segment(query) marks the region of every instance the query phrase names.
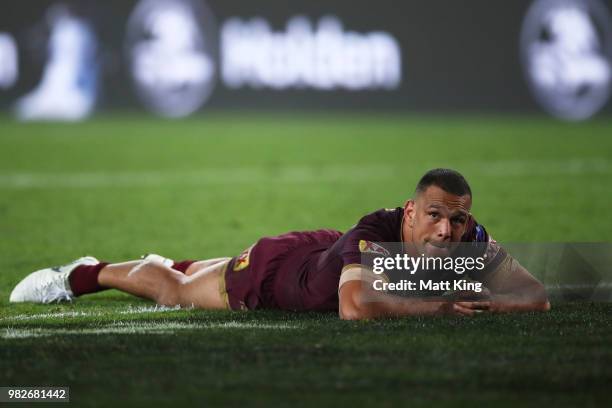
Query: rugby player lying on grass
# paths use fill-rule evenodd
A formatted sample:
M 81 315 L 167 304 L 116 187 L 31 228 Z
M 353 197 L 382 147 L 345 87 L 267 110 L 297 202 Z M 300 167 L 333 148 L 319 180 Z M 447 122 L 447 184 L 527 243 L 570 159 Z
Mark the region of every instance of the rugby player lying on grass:
M 547 311 L 550 307 L 543 285 L 500 247 L 471 215 L 472 194 L 468 183 L 458 172 L 447 169 L 434 169 L 425 174 L 417 185 L 414 197 L 401 208 L 377 211 L 365 216 L 351 229 L 345 233 L 327 229 L 305 232 L 293 232 L 279 236 L 262 238 L 237 257 L 175 262 L 157 255 L 149 255 L 140 260 L 111 264 L 87 256 L 64 266 L 40 270 L 29 275 L 18 284 L 10 295 L 10 302 L 28 302 L 50 303 L 113 288 L 169 306 L 177 305 L 207 309 L 238 309 L 249 310 L 264 308 L 299 311 L 338 311 L 341 319 L 358 319 L 394 316 L 452 314 L 470 316 L 480 312 Z M 488 255 L 485 268 L 472 278 L 483 283 L 486 288 L 476 300 L 473 293 L 462 293 L 459 298 L 405 298 L 373 290 L 372 285 L 364 284 L 373 274 L 361 261 L 362 250 L 375 242 L 402 242 L 426 255 L 447 251 L 455 243 L 484 243 Z

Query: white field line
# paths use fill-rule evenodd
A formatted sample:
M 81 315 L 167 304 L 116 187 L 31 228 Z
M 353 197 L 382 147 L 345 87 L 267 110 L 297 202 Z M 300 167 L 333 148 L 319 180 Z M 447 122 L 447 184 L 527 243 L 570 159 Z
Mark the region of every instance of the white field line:
M 0 337 L 6 339 L 55 336 L 76 335 L 128 334 L 172 334 L 178 331 L 185 330 L 218 329 L 253 329 L 276 330 L 286 330 L 298 328 L 295 326 L 284 324 L 264 324 L 231 321 L 222 323 L 206 323 L 202 324 L 194 323 L 168 322 L 117 322 L 106 326 L 91 328 L 70 329 L 56 328 L 5 328 L 0 333 Z
M 488 162 L 482 161 L 468 162 L 464 165 L 468 169 L 480 170 L 483 175 L 496 177 L 503 176 L 514 176 L 535 175 L 539 176 L 554 175 L 573 175 L 596 174 L 607 174 L 612 172 L 612 160 L 608 158 L 597 158 L 576 158 L 560 160 L 533 159 L 529 160 L 501 160 Z
M 44 313 L 36 314 L 22 314 L 0 318 L 0 322 L 9 321 L 22 321 L 42 319 L 62 319 L 86 317 L 101 317 L 110 314 L 99 311 L 73 311 L 69 312 Z M 182 308 L 180 306 L 170 307 L 159 305 L 152 306 L 143 306 L 133 307 L 131 306 L 124 310 L 110 312 L 124 315 L 137 314 L 142 314 L 168 312 L 182 310 L 190 310 L 194 309 L 190 307 Z
M 277 169 L 251 168 L 213 168 L 187 172 L 164 171 L 49 173 L 9 172 L 0 173 L 0 189 L 57 188 L 140 187 L 167 185 L 215 185 L 269 183 L 322 183 L 327 182 L 360 183 L 380 181 L 402 175 L 406 170 L 399 167 L 385 164 L 371 165 L 343 165 L 316 167 L 308 166 L 285 166 Z M 459 167 L 465 171 L 473 171 L 486 176 L 560 175 L 603 174 L 612 173 L 612 160 L 604 158 L 576 158 L 567 160 L 521 160 L 475 161 L 459 163 Z
M 103 316 L 103 313 L 99 312 L 92 312 L 79 311 L 75 312 L 66 312 L 50 313 L 28 314 L 23 314 L 11 316 L 0 318 L 0 322 L 11 321 L 24 321 L 42 319 L 63 319 L 79 317 L 88 317 Z
M 546 290 L 563 290 L 570 289 L 568 290 L 579 289 L 612 289 L 612 282 L 601 282 L 597 284 L 586 283 L 584 284 L 553 284 L 545 285 Z
M 144 187 L 166 185 L 208 185 L 249 184 L 261 182 L 286 183 L 298 183 L 331 182 L 337 181 L 350 182 L 356 178 L 367 181 L 378 180 L 393 176 L 393 169 L 387 166 L 335 166 L 326 168 L 304 167 L 286 167 L 276 170 L 268 170 L 260 168 L 246 168 L 210 169 L 198 171 L 185 172 L 165 171 L 102 172 L 60 173 L 0 173 L 0 188 L 11 189 L 36 188 L 86 188 L 109 187 Z
M 150 313 L 169 312 L 173 311 L 184 310 L 193 310 L 195 307 L 183 307 L 183 309 L 180 305 L 172 306 L 174 307 L 159 305 L 155 305 L 151 306 L 130 306 L 126 309 L 118 312 L 120 314 L 129 314 Z

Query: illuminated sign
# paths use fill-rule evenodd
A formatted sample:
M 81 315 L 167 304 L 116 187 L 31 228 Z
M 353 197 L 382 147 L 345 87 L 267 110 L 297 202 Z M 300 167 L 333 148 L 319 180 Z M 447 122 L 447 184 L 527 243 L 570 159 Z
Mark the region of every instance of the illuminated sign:
M 19 120 L 56 120 L 77 121 L 85 118 L 92 113 L 97 100 L 98 82 L 97 39 L 89 21 L 77 16 L 62 4 L 51 5 L 47 12 L 47 20 L 50 31 L 50 35 L 46 45 L 47 51 L 47 56 L 40 80 L 36 87 L 18 99 L 15 104 L 15 110 Z
M 521 38 L 521 52 L 525 73 L 531 89 L 541 106 L 555 116 L 569 120 L 578 120 L 585 119 L 597 113 L 606 103 L 610 95 L 612 76 L 612 20 L 606 7 L 597 0 L 537 0 L 531 6 L 524 21 Z
M 199 109 L 210 95 L 214 86 L 215 72 L 213 49 L 215 45 L 213 16 L 203 3 L 193 0 L 143 0 L 138 3 L 129 20 L 126 45 L 131 75 L 138 94 L 147 107 L 161 115 L 171 117 L 185 116 Z
M 222 83 L 232 89 L 246 87 L 279 90 L 291 88 L 299 89 L 332 90 L 339 89 L 354 90 L 397 89 L 401 81 L 401 54 L 398 41 L 389 33 L 382 31 L 359 33 L 345 30 L 337 16 L 323 16 L 314 28 L 310 20 L 301 16 L 290 17 L 285 31 L 273 32 L 267 20 L 259 17 L 245 20 L 233 17 L 222 23 L 220 43 L 216 45 L 215 20 L 207 6 L 198 0 L 140 0 L 131 16 L 128 25 L 126 49 L 130 63 L 130 72 L 138 94 L 145 105 L 158 114 L 171 117 L 185 116 L 199 109 L 211 95 L 216 79 L 216 66 L 219 65 Z M 220 60 L 216 63 L 215 58 L 217 46 L 220 53 Z
M 18 60 L 17 47 L 14 38 L 8 33 L 0 33 L 0 89 L 7 89 L 13 86 L 17 80 L 18 76 Z
M 234 17 L 224 23 L 221 33 L 222 67 L 222 77 L 225 85 L 232 88 L 247 86 L 254 88 L 268 87 L 273 89 L 302 88 L 311 88 L 321 90 L 343 89 L 354 90 L 381 89 L 397 89 L 401 80 L 401 54 L 398 42 L 390 33 L 381 31 L 360 34 L 352 31 L 345 31 L 339 18 L 335 16 L 326 16 L 320 19 L 315 29 L 307 17 L 297 16 L 289 20 L 285 31 L 276 32 L 272 31 L 268 22 L 262 18 L 255 18 L 244 21 Z

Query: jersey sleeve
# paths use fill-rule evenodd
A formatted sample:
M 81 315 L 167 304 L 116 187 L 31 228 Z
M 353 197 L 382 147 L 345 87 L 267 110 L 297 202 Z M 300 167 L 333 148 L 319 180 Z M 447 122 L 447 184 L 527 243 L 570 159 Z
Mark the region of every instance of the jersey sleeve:
M 462 238 L 464 244 L 471 244 L 474 256 L 482 256 L 484 259 L 484 268 L 481 270 L 474 270 L 469 273 L 470 278 L 481 281 L 498 268 L 501 263 L 505 260 L 508 255 L 506 251 L 497 243 L 487 231 L 484 226 L 478 223 L 471 215 L 467 227 L 466 232 Z
M 380 229 L 380 222 L 374 214 L 361 218 L 358 224 L 344 234 L 340 254 L 342 261 L 342 268 L 339 287 L 348 280 L 360 280 L 368 282 L 378 279 L 384 280 L 388 282 L 388 277 L 384 274 L 373 274 L 370 263 L 364 260 L 377 256 L 388 256 L 389 252 L 381 243 L 389 241 L 389 237 L 386 236 L 385 231 Z M 360 273 L 355 269 L 360 267 Z
M 378 253 L 382 256 L 388 255 L 388 251 L 377 243 L 382 241 L 381 237 L 369 231 L 357 228 L 356 228 L 348 232 L 348 235 L 342 249 L 341 255 L 343 263 L 343 270 L 349 266 L 354 265 L 362 265 L 362 253 L 368 253 L 374 254 Z
M 342 259 L 344 268 L 350 265 L 357 265 L 362 264 L 363 255 L 370 256 L 388 256 L 389 252 L 384 246 L 378 243 L 392 242 L 396 239 L 393 237 L 389 219 L 389 215 L 393 213 L 394 209 L 380 210 L 362 217 L 355 226 L 345 233 L 343 237 L 343 244 L 340 250 L 340 255 Z

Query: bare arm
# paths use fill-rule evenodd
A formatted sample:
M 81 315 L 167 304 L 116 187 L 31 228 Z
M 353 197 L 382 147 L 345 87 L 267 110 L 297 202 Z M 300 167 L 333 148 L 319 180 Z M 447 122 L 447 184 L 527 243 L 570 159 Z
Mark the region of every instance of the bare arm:
M 368 284 L 360 280 L 351 280 L 340 284 L 339 292 L 339 318 L 347 320 L 369 319 L 383 317 L 393 317 L 423 315 L 460 315 L 471 316 L 489 308 L 491 302 L 485 301 L 464 301 L 428 300 L 419 298 L 409 299 L 391 295 L 382 292 L 367 288 Z
M 408 299 L 388 294 L 368 288 L 368 284 L 361 280 L 352 280 L 345 282 L 340 281 L 339 296 L 339 315 L 341 319 L 350 320 L 423 315 L 457 315 L 470 316 L 487 310 L 496 313 L 530 311 L 548 311 L 550 306 L 544 286 L 513 258 L 507 256 L 500 266 L 488 276 L 484 283 L 491 293 L 490 299 L 473 301 L 434 300 L 419 298 Z M 355 271 L 350 272 L 362 274 L 360 270 Z
M 545 311 L 550 310 L 550 306 L 544 286 L 520 264 L 514 259 L 508 255 L 495 271 L 490 274 L 483 282 L 491 293 L 491 312 Z

